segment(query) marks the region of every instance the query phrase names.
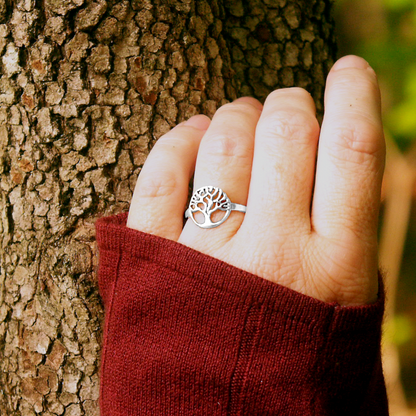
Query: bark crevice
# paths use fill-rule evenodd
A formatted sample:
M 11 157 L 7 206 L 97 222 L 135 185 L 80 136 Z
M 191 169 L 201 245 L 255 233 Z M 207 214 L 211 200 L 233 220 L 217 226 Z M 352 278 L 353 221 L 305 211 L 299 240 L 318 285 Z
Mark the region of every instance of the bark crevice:
M 318 113 L 322 114 L 324 78 L 333 61 L 335 50 L 330 1 L 278 0 L 223 1 L 189 0 L 86 1 L 82 0 L 10 1 L 0 0 L 0 236 L 0 415 L 98 415 L 99 373 L 103 310 L 97 287 L 96 269 L 97 263 L 94 223 L 98 217 L 127 210 L 136 181 L 147 155 L 157 139 L 177 123 L 197 113 L 213 115 L 218 107 L 240 96 L 251 95 L 263 101 L 273 89 L 298 85 L 310 91 L 316 102 Z

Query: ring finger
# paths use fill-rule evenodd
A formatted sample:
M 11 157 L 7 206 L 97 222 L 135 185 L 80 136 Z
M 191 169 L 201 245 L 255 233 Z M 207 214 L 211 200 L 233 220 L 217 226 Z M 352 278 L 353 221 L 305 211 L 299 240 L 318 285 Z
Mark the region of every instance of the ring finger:
M 253 156 L 255 131 L 262 109 L 261 103 L 252 97 L 243 97 L 220 107 L 215 114 L 210 125 L 201 142 L 198 153 L 194 179 L 194 191 L 205 186 L 213 186 L 221 188 L 227 195 L 231 202 L 246 205 L 250 181 Z M 192 220 L 188 220 L 178 241 L 195 249 L 200 249 L 199 243 L 205 248 L 209 247 L 213 252 L 217 248 L 222 247 L 236 232 L 244 219 L 244 214 L 237 212 L 232 212 L 229 218 L 220 227 L 211 229 L 209 233 L 195 224 Z M 218 222 L 224 216 L 224 212 L 218 211 L 211 214 L 211 221 Z M 204 218 L 200 212 L 193 215 L 197 223 L 204 223 Z

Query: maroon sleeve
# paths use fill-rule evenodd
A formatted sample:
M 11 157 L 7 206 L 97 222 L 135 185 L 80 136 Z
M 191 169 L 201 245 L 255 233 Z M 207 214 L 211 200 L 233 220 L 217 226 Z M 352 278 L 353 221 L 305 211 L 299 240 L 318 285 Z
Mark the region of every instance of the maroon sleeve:
M 106 314 L 102 355 L 100 404 L 102 416 L 167 415 L 189 416 L 252 415 L 388 415 L 387 400 L 380 358 L 380 339 L 384 300 L 381 294 L 375 304 L 357 307 L 344 307 L 319 301 L 266 280 L 173 241 L 126 228 L 127 214 L 100 219 L 97 223 L 97 240 L 100 254 L 99 269 L 99 283 Z

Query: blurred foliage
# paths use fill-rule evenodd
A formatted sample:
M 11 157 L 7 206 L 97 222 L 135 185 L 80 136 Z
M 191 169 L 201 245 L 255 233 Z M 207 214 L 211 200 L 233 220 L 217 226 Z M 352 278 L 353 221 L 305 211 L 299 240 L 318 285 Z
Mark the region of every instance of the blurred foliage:
M 416 0 L 338 0 L 336 4 L 336 16 L 338 31 L 343 44 L 340 49 L 340 55 L 352 53 L 362 56 L 369 62 L 376 71 L 382 88 L 385 127 L 402 150 L 406 150 L 416 139 Z
M 382 94 L 384 126 L 388 137 L 394 140 L 402 151 L 406 153 L 412 146 L 412 154 L 416 156 L 416 0 L 335 0 L 335 16 L 339 50 L 338 56 L 353 54 L 363 56 L 377 72 Z M 408 403 L 411 407 L 416 408 L 416 256 L 416 202 L 412 207 L 396 296 L 396 314 L 393 320 L 384 327 L 384 339 L 397 345 L 400 357 L 401 373 L 402 382 Z M 407 154 L 408 161 L 414 163 L 414 156 Z
M 384 337 L 392 342 L 397 345 L 402 345 L 406 343 L 412 339 L 415 334 L 413 323 L 412 319 L 406 314 L 396 314 L 393 320 L 388 321 L 384 328 Z
M 414 5 L 414 1 L 412 0 L 383 0 L 383 2 L 388 9 L 393 10 L 401 10 L 405 8 L 410 8 Z

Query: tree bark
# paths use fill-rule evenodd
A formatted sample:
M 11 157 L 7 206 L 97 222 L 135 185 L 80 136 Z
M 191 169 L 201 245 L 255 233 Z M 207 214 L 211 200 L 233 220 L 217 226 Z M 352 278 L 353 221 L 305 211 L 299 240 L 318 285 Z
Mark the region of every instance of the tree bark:
M 97 288 L 94 222 L 98 217 L 127 210 L 137 177 L 149 151 L 157 139 L 177 123 L 197 113 L 213 114 L 219 106 L 240 96 L 251 95 L 263 100 L 273 89 L 300 85 L 310 91 L 316 101 L 318 113 L 322 115 L 324 79 L 334 59 L 335 49 L 330 0 L 133 0 L 129 1 L 47 0 L 0 0 L 0 193 L 0 231 L 1 251 L 0 286 L 0 415 L 98 415 L 100 349 L 102 336 L 103 310 Z

